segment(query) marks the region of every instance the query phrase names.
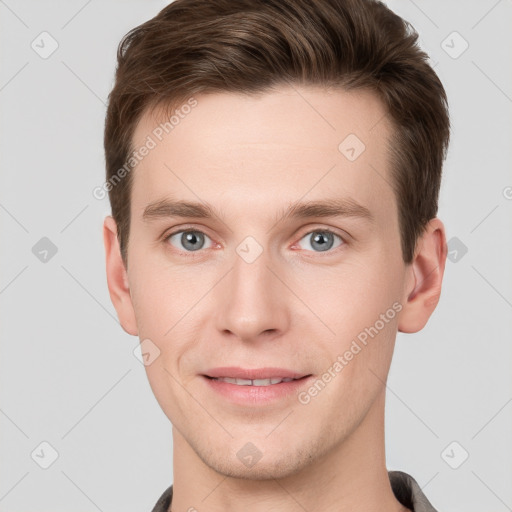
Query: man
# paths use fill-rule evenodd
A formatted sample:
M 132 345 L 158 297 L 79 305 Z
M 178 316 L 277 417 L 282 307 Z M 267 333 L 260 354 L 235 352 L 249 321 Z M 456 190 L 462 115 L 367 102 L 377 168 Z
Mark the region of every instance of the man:
M 104 232 L 109 292 L 124 331 L 141 339 L 148 379 L 158 401 L 173 426 L 173 484 L 165 491 L 152 511 L 312 511 L 435 511 L 411 475 L 386 470 L 384 438 L 385 387 L 397 332 L 413 333 L 423 329 L 439 300 L 447 251 L 444 226 L 436 216 L 442 164 L 448 146 L 449 122 L 445 90 L 416 43 L 418 35 L 382 4 L 371 0 L 177 0 L 152 19 L 131 31 L 120 44 L 115 85 L 109 99 L 105 133 L 107 183 L 113 214 L 105 219 Z

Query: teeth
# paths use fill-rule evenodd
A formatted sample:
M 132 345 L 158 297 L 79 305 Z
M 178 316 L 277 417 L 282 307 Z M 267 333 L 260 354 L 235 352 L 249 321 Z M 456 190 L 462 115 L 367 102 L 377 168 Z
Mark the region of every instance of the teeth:
M 272 382 L 272 379 L 255 379 L 252 381 L 252 385 L 257 386 L 265 386 L 277 383 L 281 380 L 279 379 L 273 379 L 278 381 L 276 382 Z
M 236 378 L 223 377 L 221 378 L 213 378 L 216 380 L 233 384 L 247 386 L 267 386 L 277 384 L 283 382 L 289 382 L 297 379 L 289 378 L 280 378 L 258 379 L 253 379 L 255 380 Z

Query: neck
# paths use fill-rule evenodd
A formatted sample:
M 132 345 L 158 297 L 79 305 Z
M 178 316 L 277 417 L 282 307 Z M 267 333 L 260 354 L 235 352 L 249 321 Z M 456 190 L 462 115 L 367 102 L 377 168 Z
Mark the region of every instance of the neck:
M 172 511 L 205 510 L 212 512 L 233 512 L 241 510 L 248 512 L 260 512 L 277 509 L 282 512 L 295 512 L 307 510 L 321 510 L 327 512 L 360 512 L 372 510 L 383 512 L 402 512 L 408 510 L 398 502 L 392 491 L 385 463 L 384 430 L 384 408 L 385 392 L 383 391 L 361 423 L 350 436 L 334 447 L 330 452 L 294 474 L 279 479 L 255 480 L 235 478 L 221 474 L 209 467 L 201 460 L 181 434 L 173 427 L 174 477 Z

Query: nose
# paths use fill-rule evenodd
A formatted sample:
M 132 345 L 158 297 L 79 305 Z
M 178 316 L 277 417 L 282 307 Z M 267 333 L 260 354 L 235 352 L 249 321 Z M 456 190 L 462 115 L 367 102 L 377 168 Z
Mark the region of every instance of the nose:
M 215 303 L 217 328 L 224 336 L 230 335 L 235 339 L 246 342 L 274 339 L 282 335 L 289 327 L 291 315 L 289 310 L 291 296 L 285 285 L 286 278 L 270 260 L 268 253 L 264 250 L 255 261 L 249 262 L 238 254 L 234 255 L 234 264 L 232 269 L 216 289 Z

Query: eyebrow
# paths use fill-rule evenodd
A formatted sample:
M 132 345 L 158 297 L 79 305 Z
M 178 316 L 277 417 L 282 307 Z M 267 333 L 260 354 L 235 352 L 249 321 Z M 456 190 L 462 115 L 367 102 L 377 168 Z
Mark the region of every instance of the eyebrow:
M 293 203 L 282 209 L 275 217 L 280 221 L 290 219 L 302 219 L 316 217 L 356 217 L 364 219 L 370 222 L 374 222 L 374 217 L 368 208 L 349 198 L 337 198 Z M 146 205 L 142 217 L 144 221 L 149 222 L 156 219 L 177 217 L 184 218 L 202 218 L 207 219 L 218 218 L 222 219 L 223 215 L 212 206 L 207 203 L 162 199 Z

